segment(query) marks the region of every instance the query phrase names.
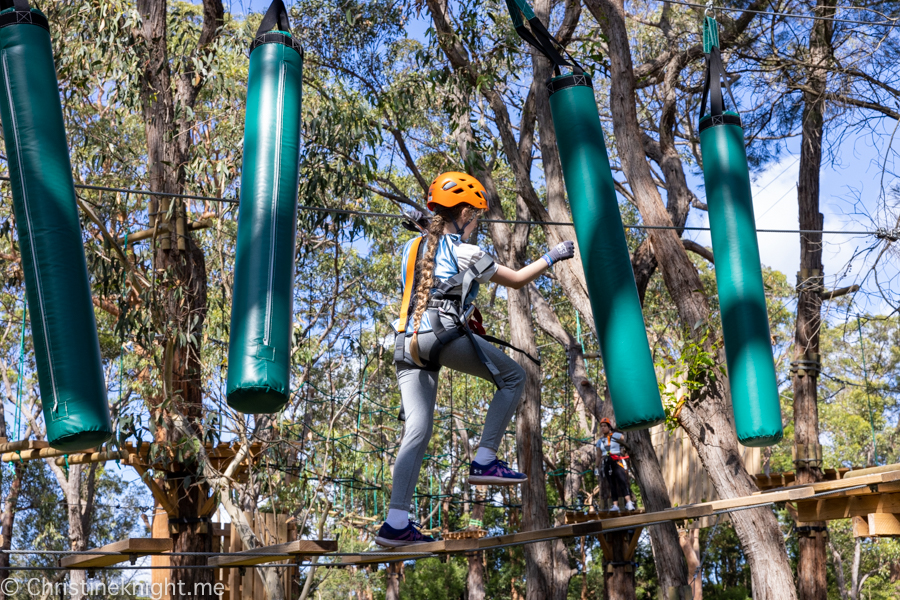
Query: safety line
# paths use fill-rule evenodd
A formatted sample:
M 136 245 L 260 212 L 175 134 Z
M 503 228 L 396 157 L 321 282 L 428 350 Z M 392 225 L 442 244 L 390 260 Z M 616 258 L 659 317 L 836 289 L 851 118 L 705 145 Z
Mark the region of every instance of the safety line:
M 897 19 L 893 19 L 884 15 L 879 15 L 889 20 L 887 21 L 877 22 L 846 19 L 789 13 L 725 7 L 721 6 L 714 6 L 713 11 L 748 13 L 758 14 L 764 16 L 777 16 L 802 19 L 829 21 L 840 23 L 859 24 L 874 26 L 897 27 L 899 23 Z M 660 0 L 660 1 L 697 8 L 707 9 L 708 5 L 681 1 L 683 0 Z M 828 7 L 833 10 L 862 10 L 858 7 L 846 6 Z
M 236 204 L 241 202 L 237 199 L 187 194 L 183 194 L 82 184 L 75 184 L 75 188 L 103 191 L 198 200 Z M 900 229 L 892 230 L 886 229 L 853 231 L 802 229 L 793 230 L 785 229 L 756 229 L 756 233 L 778 233 L 876 236 L 894 241 L 900 236 Z M 298 205 L 298 210 L 380 218 L 409 219 L 408 215 L 393 213 L 386 213 L 369 211 Z M 574 222 L 522 220 L 510 219 L 479 219 L 479 222 L 488 223 L 535 225 L 574 226 Z M 682 227 L 671 226 L 627 225 L 623 227 L 627 229 L 649 230 L 711 231 L 709 227 L 686 226 Z M 8 181 L 9 177 L 0 175 L 0 180 Z

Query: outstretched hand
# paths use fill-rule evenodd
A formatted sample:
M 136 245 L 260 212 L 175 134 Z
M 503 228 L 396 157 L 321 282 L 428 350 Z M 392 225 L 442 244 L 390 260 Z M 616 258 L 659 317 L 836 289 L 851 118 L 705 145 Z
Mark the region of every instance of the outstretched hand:
M 551 266 L 557 262 L 570 259 L 574 257 L 575 251 L 574 242 L 569 240 L 560 243 L 542 257 L 549 263 L 547 264 Z

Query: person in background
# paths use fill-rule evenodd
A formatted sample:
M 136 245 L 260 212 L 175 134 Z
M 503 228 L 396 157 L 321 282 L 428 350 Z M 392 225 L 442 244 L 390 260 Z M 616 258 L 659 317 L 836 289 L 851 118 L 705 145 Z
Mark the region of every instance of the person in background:
M 625 453 L 626 449 L 624 433 L 615 432 L 610 420 L 603 417 L 600 422 L 601 436 L 596 443 L 597 451 L 597 469 L 594 473 L 599 476 L 601 471 L 608 482 L 612 501 L 611 512 L 619 512 L 618 499 L 623 497 L 626 502 L 625 510 L 630 511 L 636 510 L 631 498 L 628 473 L 625 460 L 629 458 Z

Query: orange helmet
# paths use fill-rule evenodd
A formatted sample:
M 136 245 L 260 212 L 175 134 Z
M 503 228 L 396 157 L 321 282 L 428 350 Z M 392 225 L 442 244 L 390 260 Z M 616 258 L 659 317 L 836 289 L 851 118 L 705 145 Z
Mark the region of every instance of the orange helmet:
M 469 204 L 480 210 L 488 210 L 488 204 L 486 191 L 482 184 L 474 177 L 460 172 L 447 172 L 436 177 L 429 187 L 426 207 L 434 212 L 438 206 L 448 208 L 463 203 Z
M 605 418 L 605 417 L 600 419 L 599 424 L 607 424 L 612 430 L 612 424 L 609 418 Z

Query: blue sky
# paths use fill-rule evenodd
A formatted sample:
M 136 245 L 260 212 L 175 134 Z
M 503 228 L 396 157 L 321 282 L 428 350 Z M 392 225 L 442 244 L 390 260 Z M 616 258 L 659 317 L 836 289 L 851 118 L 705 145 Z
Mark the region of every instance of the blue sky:
M 893 225 L 889 217 L 879 210 L 882 181 L 881 170 L 885 163 L 881 148 L 874 144 L 871 133 L 850 134 L 842 133 L 843 142 L 822 165 L 820 206 L 825 218 L 825 230 L 866 230 Z M 789 152 L 778 161 L 753 174 L 754 184 L 754 205 L 758 229 L 793 229 L 798 227 L 798 211 L 796 189 L 799 167 L 799 139 L 794 139 L 789 145 Z M 854 299 L 854 311 L 885 314 L 891 310 L 887 304 L 876 296 L 871 274 L 866 277 L 870 256 L 854 256 L 875 241 L 870 237 L 825 235 L 823 255 L 827 287 L 839 287 L 856 283 L 863 283 L 863 292 Z M 799 234 L 761 233 L 758 238 L 762 263 L 786 274 L 790 283 L 794 282 L 799 263 Z M 224 0 L 226 10 L 240 14 L 265 11 L 272 0 Z M 422 38 L 429 23 L 424 18 L 409 22 L 408 34 L 414 38 Z M 707 214 L 693 209 L 687 225 L 708 226 Z M 687 232 L 685 236 L 707 246 L 711 245 L 708 232 Z M 704 198 L 701 176 L 691 175 L 688 182 L 700 198 Z M 884 269 L 882 276 L 893 277 L 899 274 L 897 267 L 882 259 Z M 890 138 L 894 123 L 883 125 L 881 144 Z M 889 174 L 882 183 L 887 190 L 896 182 Z M 875 223 L 866 215 L 880 215 Z M 285 0 L 289 7 L 293 0 Z M 893 166 L 889 160 L 888 171 Z

